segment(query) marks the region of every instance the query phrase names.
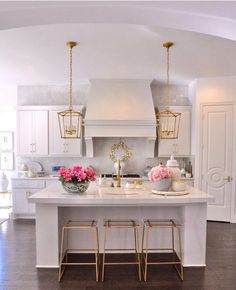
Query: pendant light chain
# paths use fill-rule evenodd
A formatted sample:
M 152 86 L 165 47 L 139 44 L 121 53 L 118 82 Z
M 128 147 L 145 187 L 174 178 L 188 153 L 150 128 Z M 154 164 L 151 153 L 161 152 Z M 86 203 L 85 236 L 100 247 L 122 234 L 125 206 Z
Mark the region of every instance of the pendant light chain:
M 167 101 L 167 105 L 169 108 L 170 104 L 170 67 L 169 52 L 169 47 L 167 47 L 167 81 L 166 85 Z
M 72 48 L 74 47 L 70 46 L 69 62 L 69 110 L 73 110 L 72 101 Z

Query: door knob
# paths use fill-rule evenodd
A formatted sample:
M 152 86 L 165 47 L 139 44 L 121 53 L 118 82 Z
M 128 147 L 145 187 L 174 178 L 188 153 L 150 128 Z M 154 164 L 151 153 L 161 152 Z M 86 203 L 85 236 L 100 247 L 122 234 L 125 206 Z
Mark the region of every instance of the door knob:
M 228 176 L 224 178 L 222 179 L 225 180 L 228 182 L 232 181 L 233 178 L 230 176 Z

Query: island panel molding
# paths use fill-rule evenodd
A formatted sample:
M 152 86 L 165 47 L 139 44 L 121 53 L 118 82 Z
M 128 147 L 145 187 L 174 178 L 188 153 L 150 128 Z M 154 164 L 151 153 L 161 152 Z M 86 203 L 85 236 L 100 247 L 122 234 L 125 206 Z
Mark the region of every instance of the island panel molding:
M 36 203 L 36 237 L 37 259 L 36 266 L 45 268 L 52 267 L 58 267 L 59 263 L 58 256 L 58 247 L 61 225 L 69 219 L 94 219 L 98 220 L 98 228 L 102 234 L 103 222 L 104 219 L 119 218 L 137 219 L 142 224 L 142 219 L 168 219 L 173 218 L 177 222 L 182 224 L 182 231 L 183 251 L 184 257 L 183 262 L 184 266 L 206 266 L 206 224 L 207 202 L 215 199 L 209 195 L 194 188 L 190 188 L 190 195 L 165 197 L 151 194 L 152 184 L 147 182 L 143 189 L 135 191 L 131 194 L 123 188 L 100 188 L 92 184 L 85 194 L 68 194 L 62 189 L 61 184 L 57 182 L 45 189 L 36 193 L 29 197 L 29 200 Z M 129 236 L 125 233 L 123 248 L 129 247 Z M 70 242 L 72 246 L 77 240 L 76 234 L 71 236 Z M 86 235 L 80 237 L 82 247 L 87 240 Z M 120 236 L 116 236 L 112 242 L 112 247 L 117 248 L 116 241 Z M 163 242 L 167 238 L 163 232 Z M 102 235 L 100 235 L 100 245 L 102 245 Z M 44 222 L 49 219 L 50 223 Z

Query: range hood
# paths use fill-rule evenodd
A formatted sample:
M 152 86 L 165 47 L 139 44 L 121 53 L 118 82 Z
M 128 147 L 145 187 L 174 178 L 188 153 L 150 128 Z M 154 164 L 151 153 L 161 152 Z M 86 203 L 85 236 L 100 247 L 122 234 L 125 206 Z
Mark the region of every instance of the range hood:
M 156 121 L 154 108 L 150 86 L 150 81 L 142 80 L 91 80 L 91 88 L 87 104 L 86 115 L 84 121 L 85 131 L 86 153 L 87 157 L 93 157 L 93 138 L 98 137 L 139 137 L 146 138 L 146 157 L 154 157 L 154 149 L 156 137 Z

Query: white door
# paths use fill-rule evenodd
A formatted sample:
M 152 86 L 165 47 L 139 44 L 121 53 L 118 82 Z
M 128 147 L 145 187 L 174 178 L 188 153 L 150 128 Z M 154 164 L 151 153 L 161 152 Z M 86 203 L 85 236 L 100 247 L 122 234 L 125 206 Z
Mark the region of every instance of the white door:
M 203 122 L 202 132 L 203 136 L 202 161 L 202 190 L 209 193 L 215 197 L 215 201 L 208 204 L 208 220 L 226 221 L 230 221 L 230 204 L 232 185 L 231 178 L 232 174 L 233 138 L 233 105 L 204 105 L 202 110 Z

